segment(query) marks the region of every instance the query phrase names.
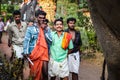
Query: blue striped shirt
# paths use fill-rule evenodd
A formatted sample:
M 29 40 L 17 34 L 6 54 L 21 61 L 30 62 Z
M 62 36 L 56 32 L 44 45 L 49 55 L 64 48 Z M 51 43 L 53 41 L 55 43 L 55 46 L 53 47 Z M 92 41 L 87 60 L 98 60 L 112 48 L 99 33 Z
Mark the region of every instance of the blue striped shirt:
M 33 25 L 34 26 L 29 26 L 26 31 L 26 32 L 23 45 L 24 53 L 25 54 L 30 54 L 34 48 L 36 44 L 37 38 L 38 40 L 39 28 L 38 27 Z M 52 41 L 51 32 L 50 28 L 46 29 L 45 28 L 44 32 L 47 43 L 49 45 L 50 45 Z M 49 50 L 49 46 L 48 47 Z
M 36 42 L 38 38 L 39 30 L 37 26 L 31 26 L 27 27 L 27 28 L 24 40 L 23 46 L 24 54 L 30 54 L 33 49 L 35 46 Z

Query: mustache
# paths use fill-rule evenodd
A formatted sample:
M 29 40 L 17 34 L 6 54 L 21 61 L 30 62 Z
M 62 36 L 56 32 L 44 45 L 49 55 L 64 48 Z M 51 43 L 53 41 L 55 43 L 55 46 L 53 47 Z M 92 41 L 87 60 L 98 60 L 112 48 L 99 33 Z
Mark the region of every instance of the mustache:
M 20 20 L 17 20 L 14 22 L 19 23 L 20 23 Z
M 64 28 L 62 27 L 55 27 L 58 28 Z
M 76 27 L 74 26 L 68 26 L 71 27 Z

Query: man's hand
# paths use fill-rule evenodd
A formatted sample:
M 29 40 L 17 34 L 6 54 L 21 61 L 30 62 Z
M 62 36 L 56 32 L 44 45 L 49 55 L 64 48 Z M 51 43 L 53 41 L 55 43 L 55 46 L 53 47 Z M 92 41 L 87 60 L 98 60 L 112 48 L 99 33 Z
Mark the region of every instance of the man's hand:
M 29 55 L 30 54 L 26 54 L 22 53 L 23 57 L 26 59 Z
M 27 59 L 30 64 L 33 65 L 34 65 L 34 64 L 29 57 L 29 54 L 26 54 L 22 53 L 22 55 L 23 55 L 25 59 Z

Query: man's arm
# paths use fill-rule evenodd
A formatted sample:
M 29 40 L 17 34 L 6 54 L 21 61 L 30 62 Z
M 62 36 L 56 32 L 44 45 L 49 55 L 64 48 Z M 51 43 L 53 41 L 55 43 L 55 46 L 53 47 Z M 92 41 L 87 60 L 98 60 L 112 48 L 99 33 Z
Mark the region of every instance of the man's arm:
M 24 36 L 23 48 L 24 54 L 30 54 L 29 51 L 29 46 L 32 35 L 31 37 L 31 30 L 29 26 L 26 31 L 25 38 Z
M 51 45 L 52 44 L 52 40 L 51 29 L 48 27 L 44 30 L 45 36 L 47 43 Z

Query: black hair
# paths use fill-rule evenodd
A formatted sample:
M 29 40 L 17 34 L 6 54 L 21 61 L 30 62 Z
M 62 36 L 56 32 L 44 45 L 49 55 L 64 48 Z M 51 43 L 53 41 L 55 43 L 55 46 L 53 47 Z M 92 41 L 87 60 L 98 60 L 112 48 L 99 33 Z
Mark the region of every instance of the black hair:
M 67 19 L 67 23 L 71 22 L 69 21 L 74 21 L 76 24 L 76 19 L 72 17 Z
M 21 12 L 19 10 L 15 10 L 13 13 L 13 16 L 17 15 L 21 15 Z
M 44 22 L 49 23 L 49 20 L 47 19 L 45 19 Z
M 63 19 L 64 18 L 58 18 L 60 19 L 56 19 L 54 22 L 54 26 L 58 20 L 59 21 L 62 22 L 63 25 Z
M 59 18 L 63 20 L 63 17 L 61 17 Z
M 42 15 L 46 16 L 46 12 L 45 12 L 41 10 L 37 10 L 35 13 L 35 17 L 39 17 L 37 16 Z

